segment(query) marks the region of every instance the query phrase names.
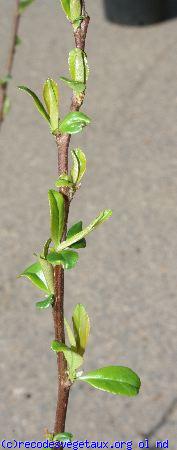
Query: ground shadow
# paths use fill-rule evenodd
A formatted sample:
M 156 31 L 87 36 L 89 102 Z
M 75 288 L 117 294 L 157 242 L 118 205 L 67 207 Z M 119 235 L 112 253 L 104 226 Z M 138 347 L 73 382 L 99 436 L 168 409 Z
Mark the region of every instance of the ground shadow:
M 175 18 L 176 16 L 177 18 L 177 1 L 175 0 L 169 0 L 167 1 L 166 10 L 166 20 Z
M 140 435 L 142 439 L 148 439 L 151 443 L 154 439 L 154 436 L 157 435 L 158 431 L 167 423 L 170 417 L 174 411 L 177 406 L 177 398 L 175 398 L 163 414 L 159 421 L 155 423 L 153 427 L 145 434 L 146 433 L 141 433 Z M 149 447 L 150 450 L 155 450 L 156 448 L 156 444 L 154 441 Z
M 110 22 L 123 24 L 130 25 L 137 25 L 141 26 L 173 19 L 177 16 L 177 0 L 155 0 L 156 4 L 156 8 L 152 2 L 152 7 L 148 8 L 144 7 L 138 8 L 138 1 L 134 5 L 135 7 L 131 9 L 131 0 L 125 0 L 122 2 L 119 0 L 103 0 L 105 16 Z M 145 12 L 147 8 L 147 15 Z M 145 0 L 144 1 L 145 6 Z

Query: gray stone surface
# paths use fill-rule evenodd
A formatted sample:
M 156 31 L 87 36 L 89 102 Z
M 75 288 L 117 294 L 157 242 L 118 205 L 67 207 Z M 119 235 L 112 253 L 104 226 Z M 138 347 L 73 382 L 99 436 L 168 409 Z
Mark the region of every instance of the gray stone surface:
M 177 29 L 175 20 L 143 28 L 124 27 L 109 23 L 105 19 L 101 0 L 90 1 L 87 6 L 92 19 L 88 34 L 87 49 L 91 71 L 84 110 L 93 118 L 92 125 L 73 139 L 73 145 L 80 144 L 88 156 L 88 171 L 82 187 L 71 208 L 70 223 L 82 218 L 86 224 L 104 207 L 113 208 L 113 218 L 89 238 L 87 251 L 80 252 L 80 261 L 76 269 L 66 274 L 66 317 L 77 302 L 85 303 L 91 318 L 92 331 L 85 364 L 86 370 L 109 364 L 121 364 L 130 366 L 141 375 L 142 387 L 139 397 L 131 399 L 121 398 L 96 391 L 83 384 L 74 385 L 71 395 L 67 421 L 67 430 L 72 431 L 77 438 L 113 440 L 126 439 L 138 440 L 152 434 L 152 443 L 157 439 L 170 439 L 170 448 L 175 448 L 177 411 L 176 396 L 177 365 L 176 361 L 177 283 L 177 89 L 176 77 L 177 67 L 176 51 Z M 35 312 L 35 300 L 41 296 L 27 281 L 17 280 L 16 275 L 33 260 L 33 251 L 39 251 L 43 242 L 48 236 L 48 212 L 47 189 L 52 186 L 56 176 L 56 148 L 45 123 L 39 116 L 28 96 L 17 91 L 17 84 L 25 84 L 40 93 L 44 81 L 49 75 L 57 80 L 59 75 L 67 75 L 67 53 L 73 45 L 70 27 L 59 7 L 59 2 L 47 0 L 36 0 L 24 15 L 20 28 L 23 44 L 18 48 L 9 92 L 12 102 L 12 109 L 3 126 L 0 137 L 1 151 L 0 201 L 1 205 L 1 286 L 0 318 L 1 348 L 0 368 L 1 372 L 0 404 L 1 408 L 0 431 L 1 437 L 23 439 L 41 438 L 45 426 L 52 430 L 55 410 L 56 382 L 56 362 L 50 347 L 53 331 L 51 312 Z M 14 0 L 1 0 L 0 28 L 2 69 L 10 36 L 10 22 Z M 66 112 L 69 106 L 70 92 L 62 86 L 62 112 Z

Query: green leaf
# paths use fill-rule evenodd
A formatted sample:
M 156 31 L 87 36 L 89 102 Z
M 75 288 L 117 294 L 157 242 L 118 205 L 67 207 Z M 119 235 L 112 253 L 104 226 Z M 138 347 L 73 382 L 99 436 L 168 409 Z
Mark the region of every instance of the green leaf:
M 83 364 L 83 358 L 77 353 L 73 350 L 62 343 L 57 341 L 53 341 L 51 345 L 51 349 L 56 352 L 63 352 L 67 362 L 69 371 L 69 378 L 73 381 L 76 375 L 75 371 Z
M 66 84 L 74 91 L 78 93 L 82 93 L 86 89 L 86 85 L 87 84 L 76 81 L 71 80 L 65 77 L 60 77 L 61 80 L 65 82 L 65 84 Z
M 51 79 L 47 79 L 44 85 L 43 90 L 43 96 L 50 118 L 51 129 L 54 133 L 57 129 L 58 131 L 59 111 L 59 92 L 57 83 L 53 80 Z
M 88 225 L 85 229 L 80 232 L 75 234 L 75 236 L 74 236 L 69 239 L 67 239 L 60 244 L 57 249 L 57 251 L 60 251 L 68 247 L 84 238 L 87 235 L 91 232 L 98 226 L 108 219 L 112 215 L 112 211 L 110 210 L 105 210 L 101 212 L 97 218 Z
M 71 112 L 65 116 L 63 120 L 60 122 L 59 127 L 59 131 L 64 134 L 65 133 L 74 134 L 79 132 L 82 131 L 83 128 L 90 123 L 91 119 L 83 113 L 82 112 L 74 111 L 76 112 Z
M 45 260 L 48 254 L 50 245 L 52 241 L 50 237 L 45 243 L 44 245 L 43 252 L 43 253 Z
M 71 247 L 68 248 L 72 248 L 77 249 L 86 248 L 86 241 L 84 237 L 83 239 L 82 239 L 75 243 L 69 246 Z
M 64 321 L 68 337 L 70 345 L 73 347 L 76 347 L 76 343 L 75 338 L 72 331 L 70 326 L 65 317 L 64 320 Z
M 71 20 L 70 11 L 70 0 L 59 0 L 61 1 L 61 5 L 68 19 Z
M 64 174 L 61 174 L 58 180 L 56 181 L 55 186 L 58 187 L 71 187 L 72 189 L 73 185 L 73 182 L 70 176 L 69 177 L 66 173 L 62 173 Z
M 12 78 L 13 77 L 9 74 L 8 74 L 1 79 L 0 80 L 0 85 L 3 85 L 1 86 L 8 84 L 8 83 Z
M 90 322 L 89 317 L 86 311 L 84 306 L 81 304 L 77 304 L 73 312 L 72 318 L 73 324 L 74 333 L 76 342 L 76 350 L 82 357 L 84 353 L 86 348 L 90 332 Z
M 75 81 L 79 82 L 84 83 L 88 80 L 89 72 L 89 68 L 86 54 L 81 49 L 75 48 L 70 51 L 69 56 L 68 62 L 69 64 L 69 69 L 71 76 L 71 78 Z
M 15 43 L 16 47 L 17 46 L 21 44 L 22 42 L 21 38 L 17 35 L 16 34 Z
M 49 295 L 45 300 L 37 302 L 36 305 L 37 308 L 40 309 L 47 309 L 48 307 L 52 306 L 54 300 L 54 296 L 53 295 Z
M 36 262 L 30 266 L 23 272 L 18 276 L 22 277 L 24 277 L 23 276 L 31 280 L 33 284 L 46 293 L 50 293 L 47 285 L 46 281 L 40 262 Z
M 68 239 L 74 236 L 75 234 L 80 232 L 81 230 L 82 232 L 82 221 L 80 221 L 76 223 L 68 230 L 67 235 L 67 239 Z
M 54 273 L 52 265 L 45 259 L 41 257 L 40 258 L 40 263 L 45 277 L 48 288 L 52 295 L 53 293 L 54 295 Z
M 74 22 L 73 25 L 74 29 L 77 29 L 81 22 L 78 18 L 81 16 L 82 10 L 81 4 L 81 0 L 70 0 L 70 13 L 71 21 Z
M 55 441 L 64 442 L 72 442 L 73 434 L 66 432 L 62 432 L 64 433 L 61 433 L 54 435 L 53 439 L 54 443 Z
M 79 183 L 81 180 L 86 170 L 86 158 L 84 153 L 79 147 L 71 152 L 72 153 L 73 161 L 73 166 L 71 171 L 71 175 L 74 183 Z
M 64 269 L 70 269 L 74 268 L 78 261 L 78 259 L 79 257 L 77 252 L 70 250 L 64 250 L 58 253 L 56 252 L 52 252 L 47 256 L 47 260 L 53 265 L 62 265 Z
M 50 119 L 48 114 L 45 109 L 43 105 L 37 96 L 33 91 L 28 88 L 24 86 L 18 86 L 19 89 L 26 92 L 32 97 L 37 108 L 40 114 L 50 123 Z
M 53 242 L 56 248 L 59 244 L 62 237 L 63 232 L 64 228 L 64 219 L 65 213 L 64 198 L 62 194 L 54 190 L 49 190 L 48 196 L 49 198 L 50 211 L 51 223 L 50 228 L 51 226 L 51 238 Z
M 88 383 L 92 386 L 98 389 L 119 395 L 133 396 L 138 395 L 141 384 L 139 377 L 130 369 L 126 367 L 120 366 L 108 366 L 88 373 L 84 375 L 78 377 L 79 380 L 84 381 Z
M 72 237 L 77 233 L 81 231 L 82 231 L 82 221 L 75 223 L 68 231 L 66 239 L 70 239 Z M 70 246 L 70 248 L 74 248 L 78 249 L 81 248 L 85 248 L 86 246 L 86 241 L 84 238 Z
M 6 94 L 5 99 L 3 105 L 3 117 L 7 116 L 8 112 L 9 113 L 11 106 L 11 102 L 8 96 Z
M 20 0 L 19 9 L 19 13 L 21 14 L 34 0 Z
M 73 161 L 73 165 L 71 171 L 71 176 L 74 184 L 76 184 L 79 176 L 79 161 L 77 157 L 76 152 L 75 150 L 72 150 L 71 153 Z

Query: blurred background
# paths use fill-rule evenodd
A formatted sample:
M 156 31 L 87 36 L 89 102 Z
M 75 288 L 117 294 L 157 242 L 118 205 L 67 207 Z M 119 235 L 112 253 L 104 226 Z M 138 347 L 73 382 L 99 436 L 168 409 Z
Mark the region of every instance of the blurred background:
M 126 24 L 125 10 L 121 18 L 116 5 L 112 16 L 113 1 L 89 0 L 86 5 L 91 18 L 87 41 L 87 49 L 90 72 L 86 100 L 82 110 L 92 117 L 92 125 L 72 139 L 72 146 L 80 145 L 87 155 L 88 169 L 81 189 L 72 204 L 69 224 L 82 219 L 86 225 L 104 208 L 113 208 L 113 218 L 88 238 L 86 251 L 80 251 L 80 260 L 75 270 L 66 273 L 66 291 L 65 298 L 66 318 L 70 318 L 74 304 L 83 302 L 91 318 L 91 334 L 85 362 L 85 370 L 112 364 L 127 365 L 140 375 L 142 382 L 141 394 L 136 398 L 122 398 L 95 390 L 83 383 L 74 384 L 70 398 L 66 429 L 74 434 L 74 439 L 105 440 L 139 440 L 149 436 L 152 449 L 156 439 L 168 440 L 172 449 L 176 440 L 177 398 L 176 390 L 177 380 L 176 336 L 177 308 L 177 119 L 177 61 L 176 56 L 177 24 L 175 2 L 169 2 L 168 14 L 156 18 L 158 23 L 144 26 L 142 17 L 135 22 L 130 13 Z M 41 96 L 43 82 L 50 76 L 57 81 L 60 75 L 68 76 L 67 58 L 69 50 L 74 46 L 71 28 L 65 17 L 57 0 L 36 0 L 26 11 L 21 20 L 19 34 L 22 40 L 15 57 L 13 76 L 9 89 L 12 106 L 0 132 L 1 154 L 1 231 L 0 330 L 1 338 L 0 439 L 41 439 L 45 427 L 53 429 L 56 398 L 56 359 L 49 345 L 53 337 L 52 311 L 36 311 L 35 304 L 41 294 L 25 279 L 17 280 L 17 274 L 34 261 L 33 252 L 40 251 L 42 243 L 48 238 L 49 218 L 47 191 L 53 186 L 57 176 L 55 143 L 46 124 L 39 115 L 29 97 L 16 89 L 17 85 L 25 84 Z M 5 62 L 10 42 L 14 0 L 0 0 L 0 74 L 4 75 Z M 61 84 L 62 114 L 68 112 L 71 91 Z

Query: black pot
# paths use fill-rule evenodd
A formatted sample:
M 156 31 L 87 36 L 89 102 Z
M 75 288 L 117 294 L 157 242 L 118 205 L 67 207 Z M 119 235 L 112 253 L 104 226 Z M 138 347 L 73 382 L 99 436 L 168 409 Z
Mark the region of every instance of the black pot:
M 104 0 L 105 11 L 108 19 L 113 22 L 131 25 L 146 25 L 154 23 L 161 21 L 165 19 L 166 5 L 166 0 Z

